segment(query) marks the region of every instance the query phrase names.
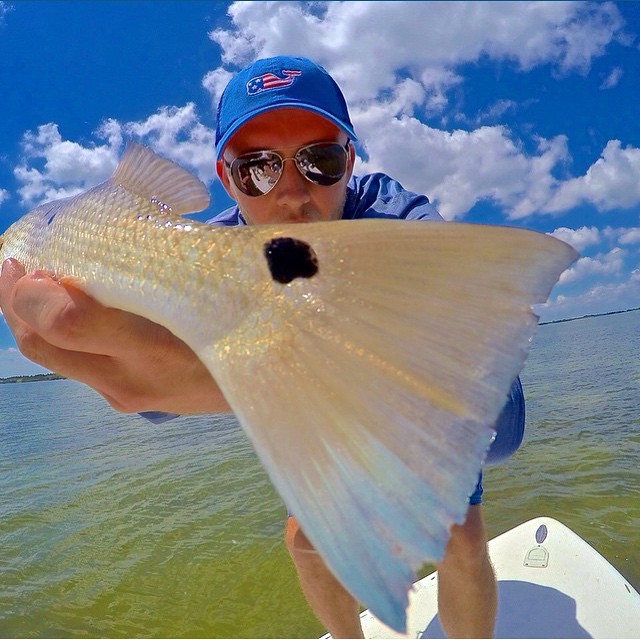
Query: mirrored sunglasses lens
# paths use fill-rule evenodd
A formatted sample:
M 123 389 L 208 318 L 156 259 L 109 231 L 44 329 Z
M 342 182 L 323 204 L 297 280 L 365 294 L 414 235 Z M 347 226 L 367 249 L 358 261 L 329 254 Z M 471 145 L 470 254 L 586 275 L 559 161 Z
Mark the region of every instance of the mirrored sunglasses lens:
M 307 147 L 302 149 L 296 154 L 295 161 L 301 172 L 307 179 L 319 185 L 328 186 L 335 184 L 344 176 L 346 170 L 347 158 L 347 153 L 345 147 L 337 143 L 324 143 Z
M 237 158 L 231 165 L 231 173 L 236 186 L 245 194 L 254 197 L 266 194 L 275 186 L 282 172 L 282 160 L 275 152 L 261 152 L 256 154 L 251 154 Z

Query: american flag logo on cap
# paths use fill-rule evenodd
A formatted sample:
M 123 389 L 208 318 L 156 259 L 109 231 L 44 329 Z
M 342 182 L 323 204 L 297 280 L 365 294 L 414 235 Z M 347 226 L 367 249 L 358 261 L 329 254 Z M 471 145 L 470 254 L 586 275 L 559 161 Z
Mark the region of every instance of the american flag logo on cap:
M 248 81 L 246 87 L 248 96 L 256 95 L 264 91 L 286 87 L 291 85 L 297 76 L 301 75 L 301 70 L 283 70 L 281 74 L 285 77 L 280 78 L 272 73 L 265 73 L 259 76 L 253 78 Z

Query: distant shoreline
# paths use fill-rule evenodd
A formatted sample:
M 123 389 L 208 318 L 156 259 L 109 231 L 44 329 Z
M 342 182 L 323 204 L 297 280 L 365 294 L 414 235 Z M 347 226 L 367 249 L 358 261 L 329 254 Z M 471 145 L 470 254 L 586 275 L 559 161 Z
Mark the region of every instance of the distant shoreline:
M 567 322 L 589 318 L 619 314 L 636 311 L 640 311 L 640 307 L 639 307 L 622 310 L 603 313 L 593 314 L 570 318 L 565 319 L 542 322 L 539 323 L 539 326 L 549 324 L 562 323 Z
M 57 374 L 51 373 L 47 374 L 23 375 L 0 378 L 0 384 L 32 382 L 55 380 L 61 380 L 66 378 Z M 539 322 L 539 326 L 567 322 L 589 318 L 619 314 L 636 311 L 640 311 L 640 307 L 597 314 L 586 315 L 578 317 L 543 322 Z
M 49 374 L 21 375 L 13 376 L 4 378 L 0 378 L 0 384 L 31 382 L 66 379 L 66 378 L 57 374 L 51 373 Z

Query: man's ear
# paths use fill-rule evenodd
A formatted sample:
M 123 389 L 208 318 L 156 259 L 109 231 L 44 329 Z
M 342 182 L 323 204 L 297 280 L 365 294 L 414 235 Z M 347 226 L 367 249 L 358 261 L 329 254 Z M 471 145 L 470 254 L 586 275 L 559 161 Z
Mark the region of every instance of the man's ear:
M 222 185 L 229 196 L 233 198 L 233 196 L 230 191 L 230 185 L 228 173 L 225 169 L 223 160 L 221 159 L 216 162 L 216 173 Z
M 220 181 L 223 182 L 228 179 L 224 170 L 223 160 L 221 159 L 220 159 L 216 161 L 216 173 Z
M 352 141 L 349 142 L 348 152 L 349 156 L 348 157 L 347 173 L 348 177 L 347 176 L 347 181 L 350 179 L 354 169 L 356 156 L 355 147 Z

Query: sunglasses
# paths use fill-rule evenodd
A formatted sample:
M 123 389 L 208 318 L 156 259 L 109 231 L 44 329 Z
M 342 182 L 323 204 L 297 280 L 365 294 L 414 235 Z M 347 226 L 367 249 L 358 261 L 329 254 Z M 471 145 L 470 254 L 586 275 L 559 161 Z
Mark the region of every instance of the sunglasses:
M 236 187 L 247 196 L 256 197 L 269 193 L 278 182 L 282 174 L 285 160 L 293 160 L 300 174 L 312 183 L 322 186 L 330 186 L 336 184 L 345 174 L 347 165 L 349 140 L 345 145 L 335 142 L 316 143 L 298 149 L 293 157 L 284 157 L 274 151 L 268 150 L 252 152 L 241 155 L 230 163 L 225 164 Z

